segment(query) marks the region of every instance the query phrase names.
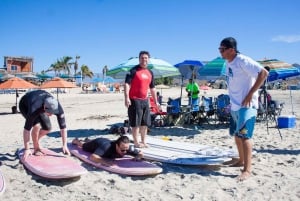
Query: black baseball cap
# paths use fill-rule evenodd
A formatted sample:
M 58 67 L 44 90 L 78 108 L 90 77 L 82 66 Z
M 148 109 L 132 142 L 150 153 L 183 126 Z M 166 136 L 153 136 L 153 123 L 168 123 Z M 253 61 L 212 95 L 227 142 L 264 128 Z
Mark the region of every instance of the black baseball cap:
M 225 38 L 221 41 L 220 46 L 226 47 L 227 48 L 231 48 L 235 49 L 235 50 L 238 54 L 239 52 L 237 49 L 237 44 L 236 40 L 232 37 L 228 37 L 226 38 Z

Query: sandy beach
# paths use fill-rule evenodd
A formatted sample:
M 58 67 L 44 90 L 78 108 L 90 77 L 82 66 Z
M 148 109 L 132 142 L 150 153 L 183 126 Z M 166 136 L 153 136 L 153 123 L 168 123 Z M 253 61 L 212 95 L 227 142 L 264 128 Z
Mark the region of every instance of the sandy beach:
M 21 114 L 11 114 L 11 108 L 15 103 L 15 94 L 0 94 L 0 118 L 1 126 L 0 149 L 1 171 L 4 175 L 6 182 L 6 191 L 0 196 L 0 200 L 7 201 L 13 200 L 18 201 L 38 200 L 63 201 L 91 201 L 95 200 L 108 201 L 130 200 L 134 201 L 217 200 L 275 200 L 300 200 L 300 125 L 300 90 L 270 90 L 273 99 L 285 102 L 282 115 L 291 115 L 293 110 L 296 117 L 296 127 L 291 129 L 280 129 L 282 140 L 274 122 L 268 122 L 269 128 L 268 134 L 266 122 L 257 123 L 253 139 L 254 149 L 257 153 L 253 158 L 253 170 L 252 175 L 249 179 L 242 182 L 237 182 L 236 178 L 240 173 L 240 168 L 221 165 L 191 167 L 166 164 L 155 162 L 163 168 L 163 172 L 155 176 L 148 177 L 132 177 L 113 174 L 93 167 L 80 161 L 76 158 L 72 157 L 88 170 L 88 174 L 76 179 L 49 181 L 28 172 L 19 161 L 16 153 L 18 149 L 23 147 L 22 133 L 24 124 L 24 119 Z M 123 123 L 127 118 L 127 114 L 122 93 L 109 93 L 105 94 L 95 93 L 89 94 L 81 93 L 80 89 L 68 89 L 66 93 L 58 95 L 59 99 L 65 111 L 68 130 L 68 142 L 77 137 L 83 138 L 87 137 L 94 138 L 100 136 L 105 136 L 113 139 L 118 137 L 106 131 L 114 124 Z M 218 125 L 197 125 L 197 129 L 193 126 L 151 128 L 149 135 L 156 137 L 168 136 L 175 141 L 180 141 L 231 148 L 235 148 L 234 139 L 228 135 L 228 128 Z M 41 140 L 41 146 L 61 152 L 61 142 L 55 117 L 51 118 L 53 127 L 53 131 Z M 158 90 L 163 94 L 163 101 L 166 102 L 168 97 L 176 98 L 180 96 L 180 88 L 174 88 Z M 214 97 L 228 91 L 212 89 L 205 92 L 201 91 L 201 95 Z

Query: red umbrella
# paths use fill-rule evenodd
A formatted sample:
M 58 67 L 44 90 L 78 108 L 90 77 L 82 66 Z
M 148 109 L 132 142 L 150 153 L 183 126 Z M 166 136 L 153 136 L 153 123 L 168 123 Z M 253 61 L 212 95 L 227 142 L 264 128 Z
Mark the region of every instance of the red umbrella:
M 4 82 L 0 84 L 0 89 L 15 89 L 16 91 L 16 109 L 17 107 L 17 102 L 18 94 L 17 90 L 20 89 L 24 89 L 37 88 L 39 87 L 35 85 L 22 79 L 17 77 L 13 77 Z
M 44 88 L 57 88 L 57 100 L 58 98 L 58 89 L 61 88 L 76 88 L 77 86 L 70 82 L 64 80 L 64 79 L 57 77 L 54 78 L 46 82 L 39 87 Z

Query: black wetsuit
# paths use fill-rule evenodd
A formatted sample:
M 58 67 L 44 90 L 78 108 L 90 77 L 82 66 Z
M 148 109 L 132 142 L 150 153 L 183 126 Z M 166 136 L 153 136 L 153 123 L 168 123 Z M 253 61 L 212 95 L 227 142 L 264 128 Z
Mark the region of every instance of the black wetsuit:
M 104 138 L 97 138 L 88 142 L 84 143 L 82 147 L 84 151 L 85 151 L 96 154 L 104 158 L 112 158 L 110 159 L 116 158 L 120 158 L 124 156 L 118 154 L 116 150 L 116 141 L 112 141 L 108 139 Z M 139 152 L 137 149 L 135 149 L 133 145 L 131 145 L 126 153 L 126 154 L 134 156 L 137 156 Z
M 36 90 L 26 93 L 21 99 L 19 105 L 19 109 L 22 114 L 26 120 L 25 122 L 24 129 L 28 130 L 30 131 L 32 127 L 38 123 L 40 123 L 43 130 L 51 130 L 51 123 L 49 117 L 45 112 L 44 107 L 44 100 L 49 97 L 53 96 L 49 93 L 43 90 Z M 64 112 L 60 103 L 58 103 L 58 107 L 59 113 L 54 115 L 58 116 L 57 117 L 57 119 L 59 126 L 59 128 L 62 129 L 66 128 L 66 125 Z

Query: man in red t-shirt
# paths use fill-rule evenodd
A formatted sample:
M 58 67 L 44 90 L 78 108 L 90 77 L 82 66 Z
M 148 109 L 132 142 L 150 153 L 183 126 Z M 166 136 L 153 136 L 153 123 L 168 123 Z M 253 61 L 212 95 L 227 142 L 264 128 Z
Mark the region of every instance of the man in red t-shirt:
M 153 72 L 147 68 L 150 56 L 149 52 L 145 51 L 141 51 L 139 54 L 139 64 L 131 69 L 130 72 L 126 75 L 124 92 L 125 98 L 125 105 L 128 109 L 129 124 L 132 128 L 132 132 L 135 146 L 140 148 L 147 147 L 145 140 L 147 133 L 147 126 L 151 125 L 150 111 L 148 99 L 148 91 L 150 88 L 151 95 L 154 100 L 157 100 L 156 91 L 154 83 L 154 79 Z M 141 135 L 141 142 L 137 140 L 139 132 Z M 160 105 L 156 101 L 156 105 Z

